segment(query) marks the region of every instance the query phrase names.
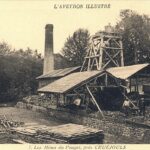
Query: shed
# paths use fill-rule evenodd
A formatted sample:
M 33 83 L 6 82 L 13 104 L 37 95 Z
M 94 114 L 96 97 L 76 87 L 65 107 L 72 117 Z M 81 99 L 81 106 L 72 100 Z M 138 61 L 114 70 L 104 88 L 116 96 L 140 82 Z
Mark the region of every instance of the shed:
M 64 93 L 72 89 L 73 88 L 77 87 L 78 85 L 85 84 L 87 81 L 88 83 L 90 79 L 92 79 L 97 76 L 101 74 L 103 72 L 99 71 L 86 71 L 84 72 L 78 72 L 70 74 L 50 84 L 39 89 L 38 88 L 38 92 L 44 92 L 59 93 Z
M 144 69 L 150 65 L 148 64 L 138 64 L 136 65 L 126 66 L 120 67 L 116 67 L 108 68 L 106 71 L 113 75 L 113 76 L 117 78 L 124 79 L 124 80 L 129 78 L 136 74 L 140 71 Z
M 73 67 L 62 69 L 60 69 L 54 70 L 46 74 L 40 76 L 35 79 L 39 80 L 39 88 L 40 88 L 50 83 L 54 82 L 54 81 L 59 79 L 71 73 L 79 71 L 81 67 L 79 66 L 75 67 Z
M 53 100 L 55 95 L 57 102 L 58 106 L 64 106 L 72 103 L 76 98 L 77 97 L 81 98 L 82 102 L 85 106 L 86 107 L 91 107 L 92 105 L 96 106 L 101 112 L 100 106 L 102 108 L 106 107 L 101 103 L 103 101 L 104 97 L 100 96 L 100 94 L 106 96 L 110 95 L 107 93 L 111 91 L 118 91 L 117 92 L 118 94 L 115 93 L 114 96 L 115 96 L 114 99 L 119 96 L 123 97 L 122 96 L 122 94 L 123 90 L 120 90 L 120 86 L 116 83 L 116 78 L 115 78 L 111 75 L 105 71 L 86 71 L 82 72 L 78 72 L 70 74 L 62 78 L 55 81 L 56 82 L 51 83 L 46 86 L 43 87 L 37 90 L 40 92 L 49 94 L 53 95 Z M 112 109 L 112 101 L 113 99 L 107 98 L 109 99 L 109 103 L 107 102 L 111 107 Z M 104 92 L 106 88 L 109 89 L 107 92 Z M 112 93 L 111 95 L 113 95 L 113 92 Z M 122 104 L 121 102 L 119 105 Z
M 106 71 L 111 74 L 115 77 L 119 79 L 126 80 L 128 82 L 128 86 L 127 87 L 130 93 L 131 92 L 140 92 L 140 94 L 143 90 L 143 84 L 150 83 L 150 65 L 148 64 L 137 64 L 135 65 L 119 67 L 116 67 L 108 68 Z

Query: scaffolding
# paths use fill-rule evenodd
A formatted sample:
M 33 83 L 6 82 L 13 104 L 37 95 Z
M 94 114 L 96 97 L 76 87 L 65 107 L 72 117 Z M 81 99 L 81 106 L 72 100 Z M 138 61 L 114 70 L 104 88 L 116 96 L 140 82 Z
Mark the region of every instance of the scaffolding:
M 123 52 L 122 39 L 121 35 L 118 33 L 114 32 L 114 30 L 111 26 L 110 23 L 109 25 L 105 27 L 105 31 L 102 31 L 97 33 L 93 36 L 91 37 L 90 46 L 86 56 L 84 59 L 83 66 L 82 64 L 81 71 L 99 70 L 102 70 L 111 67 L 115 67 L 124 66 Z

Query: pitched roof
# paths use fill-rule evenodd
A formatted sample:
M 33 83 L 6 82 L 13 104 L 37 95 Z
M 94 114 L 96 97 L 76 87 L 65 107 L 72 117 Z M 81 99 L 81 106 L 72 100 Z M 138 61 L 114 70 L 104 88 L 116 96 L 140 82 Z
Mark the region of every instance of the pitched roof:
M 48 74 L 42 75 L 36 78 L 37 79 L 49 78 L 62 77 L 68 75 L 68 74 L 73 72 L 74 71 L 79 69 L 81 67 L 79 66 L 75 67 L 72 67 L 63 69 L 59 69 L 49 72 Z
M 41 92 L 49 92 L 60 93 L 64 93 L 73 88 L 83 83 L 83 84 L 87 82 L 87 80 L 89 80 L 101 74 L 103 72 L 101 71 L 86 71 L 84 72 L 78 72 L 70 74 L 66 76 L 51 83 L 46 86 L 39 89 L 38 91 Z
M 149 65 L 150 64 L 139 64 L 135 65 L 127 66 L 120 67 L 116 67 L 108 68 L 106 71 L 114 76 L 114 77 L 122 79 L 126 79 L 130 77 L 136 73 Z

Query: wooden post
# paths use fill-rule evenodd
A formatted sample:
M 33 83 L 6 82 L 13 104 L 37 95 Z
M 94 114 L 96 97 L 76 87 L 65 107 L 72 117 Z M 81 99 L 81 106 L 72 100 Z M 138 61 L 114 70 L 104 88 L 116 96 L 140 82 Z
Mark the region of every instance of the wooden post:
M 136 75 L 136 92 L 140 91 L 138 89 L 138 79 Z
M 99 71 L 102 67 L 103 55 L 103 49 L 102 45 L 104 44 L 103 41 L 104 43 L 103 38 L 101 38 L 101 45 L 100 50 L 99 63 Z
M 121 66 L 124 66 L 124 62 L 123 49 L 123 45 L 121 39 L 119 42 L 121 50 Z
M 57 103 L 57 109 L 58 107 L 59 102 L 57 101 L 59 101 L 58 98 L 58 94 L 55 94 L 56 99 Z
M 102 111 L 101 110 L 94 97 L 88 86 L 86 84 L 86 87 L 93 100 L 94 103 L 97 107 L 99 111 L 102 116 L 103 120 L 104 118 L 104 116 Z
M 108 84 L 108 76 L 106 72 L 105 77 L 105 85 L 107 88 Z
M 86 110 L 87 110 L 89 103 L 89 97 L 85 96 L 86 102 Z
M 86 70 L 90 71 L 91 69 L 91 58 L 89 58 L 88 65 L 88 69 Z
M 131 87 L 131 81 L 132 81 L 130 77 L 129 81 L 129 85 L 130 91 L 131 93 L 131 89 L 132 85 Z

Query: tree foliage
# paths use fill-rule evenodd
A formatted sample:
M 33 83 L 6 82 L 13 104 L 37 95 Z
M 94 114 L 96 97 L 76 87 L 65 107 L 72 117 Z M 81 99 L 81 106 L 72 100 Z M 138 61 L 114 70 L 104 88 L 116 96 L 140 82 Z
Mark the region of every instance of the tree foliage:
M 79 29 L 73 33 L 73 35 L 68 37 L 65 43 L 63 48 L 62 49 L 62 53 L 65 58 L 73 65 L 71 66 L 77 66 L 82 65 L 84 58 L 86 54 L 87 49 L 89 45 L 89 41 L 90 35 L 88 30 L 84 29 Z
M 40 54 L 37 53 L 37 51 L 33 52 L 30 48 L 27 48 L 27 50 L 23 50 L 21 49 L 12 51 L 8 44 L 4 43 L 0 43 L 0 101 L 14 101 L 18 99 L 19 98 L 21 98 L 26 95 L 32 94 L 36 92 L 38 83 L 37 84 L 36 77 L 39 76 L 42 72 L 42 59 L 40 58 Z
M 119 32 L 121 32 L 123 37 L 124 55 L 125 64 L 128 65 L 139 63 L 143 63 L 150 62 L 150 18 L 146 15 L 140 15 L 137 13 L 131 10 L 124 10 L 120 12 L 120 15 L 121 21 L 117 23 L 116 28 Z

